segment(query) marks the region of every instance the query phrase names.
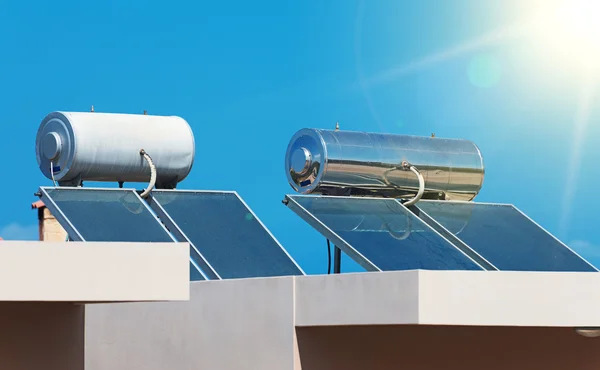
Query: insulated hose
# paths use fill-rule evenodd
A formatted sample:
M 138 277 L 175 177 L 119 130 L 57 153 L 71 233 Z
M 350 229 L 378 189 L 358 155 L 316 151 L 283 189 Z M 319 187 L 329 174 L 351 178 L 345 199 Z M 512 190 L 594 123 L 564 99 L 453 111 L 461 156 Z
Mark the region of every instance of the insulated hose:
M 416 203 L 420 200 L 423 195 L 425 188 L 425 183 L 423 175 L 420 172 L 415 166 L 411 165 L 407 162 L 402 162 L 403 168 L 408 169 L 414 173 L 417 177 L 419 181 L 419 188 L 418 192 L 415 197 L 404 203 L 402 204 L 407 207 L 408 207 L 415 204 Z
M 144 149 L 141 149 L 139 153 L 148 163 L 150 167 L 151 173 L 151 177 L 148 186 L 140 195 L 141 198 L 146 198 L 150 193 L 154 187 L 155 186 L 157 174 L 156 167 L 152 159 L 147 152 L 146 153 Z

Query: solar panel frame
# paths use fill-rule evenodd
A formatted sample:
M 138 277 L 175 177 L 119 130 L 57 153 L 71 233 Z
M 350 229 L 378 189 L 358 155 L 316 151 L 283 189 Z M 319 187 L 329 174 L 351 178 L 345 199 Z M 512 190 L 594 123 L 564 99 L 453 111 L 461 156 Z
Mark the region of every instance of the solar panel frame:
M 52 197 L 48 193 L 46 189 L 53 187 L 39 187 L 40 198 L 44 203 L 44 204 L 50 211 L 52 215 L 56 218 L 59 223 L 65 230 L 69 239 L 75 241 L 86 241 L 83 237 L 75 227 L 64 213 L 60 207 L 56 204 Z
M 368 271 L 383 271 L 372 262 L 349 244 L 309 211 L 301 205 L 290 196 L 286 194 L 285 198 L 288 207 L 312 227 L 328 239 L 356 262 Z
M 189 243 L 191 248 L 199 257 L 199 263 L 202 267 L 198 266 L 210 280 L 222 280 L 221 276 L 220 276 L 197 248 L 190 238 L 186 235 L 163 207 L 158 200 L 153 197 L 151 192 L 148 198 L 148 203 L 150 207 L 166 225 L 168 229 L 170 229 L 177 240 L 181 241 L 185 241 Z
M 454 234 L 448 230 L 434 218 L 418 207 L 418 203 L 407 208 L 434 230 L 450 241 L 456 247 L 476 261 L 488 271 L 499 271 L 499 269 L 492 263 L 485 258 Z M 400 200 L 396 199 L 396 202 L 402 204 Z
M 600 270 L 563 242 L 539 224 L 513 204 L 507 203 L 479 202 L 455 200 L 440 201 L 436 200 L 427 200 L 421 200 L 411 207 L 418 207 L 418 204 L 422 202 L 428 203 L 432 203 L 465 204 L 489 206 L 507 206 L 512 208 L 528 220 L 542 231 L 583 261 L 596 271 L 600 271 Z M 419 208 L 419 212 L 422 213 L 425 217 L 418 216 L 434 229 L 444 235 L 449 237 L 449 239 L 456 239 L 463 245 L 467 247 L 486 261 L 484 257 L 483 257 L 466 243 L 436 220 L 425 211 Z M 430 225 L 428 221 L 433 222 Z
M 368 271 L 384 271 L 373 262 L 366 257 L 309 211 L 294 199 L 294 197 L 326 197 L 334 199 L 355 199 L 378 200 L 380 201 L 385 198 L 369 197 L 337 196 L 331 196 L 291 195 L 286 195 L 285 199 L 287 206 L 312 227 L 328 239 L 356 262 Z M 455 248 L 483 271 L 488 270 L 440 233 L 418 217 L 400 202 L 396 201 L 401 208 L 421 222 L 424 228 L 432 232 L 437 235 L 451 246 Z M 388 200 L 395 201 L 393 198 Z
M 173 242 L 178 242 L 169 231 L 157 216 L 153 210 L 149 207 L 148 203 L 143 200 L 135 189 L 131 188 L 108 188 L 86 187 L 73 187 L 63 186 L 51 187 L 45 186 L 39 188 L 40 198 L 46 206 L 63 227 L 73 241 L 86 241 L 85 239 L 64 213 L 47 191 L 47 189 L 51 189 L 75 191 L 90 191 L 123 192 L 132 192 L 139 201 Z
M 204 256 L 200 252 L 193 242 L 191 240 L 181 229 L 164 208 L 157 199 L 156 200 L 150 192 L 148 199 L 150 206 L 169 228 L 173 230 L 174 235 L 182 241 L 188 242 L 198 253 L 208 268 L 210 274 L 217 280 L 223 279 L 216 271 Z M 182 189 L 161 189 L 158 191 L 165 193 L 171 192 L 176 193 L 192 193 L 215 194 L 227 194 L 234 195 L 259 224 L 268 234 L 275 243 L 292 262 L 302 275 L 307 275 L 295 260 L 260 219 L 236 191 L 220 190 L 204 190 Z
M 539 228 L 545 233 L 552 237 L 554 239 L 560 244 L 564 246 L 564 247 L 575 255 L 580 258 L 597 271 L 600 271 L 597 267 L 590 263 L 589 261 L 574 250 L 565 243 L 563 242 L 554 235 L 548 231 L 538 223 L 514 205 L 510 204 L 514 209 L 520 213 L 531 222 Z
M 307 275 L 304 271 L 291 255 L 289 253 L 272 233 L 260 219 L 243 199 L 236 191 L 231 191 L 240 201 L 244 206 L 251 214 L 253 217 L 259 224 L 265 230 L 278 246 L 284 253 L 293 263 L 296 267 L 303 275 Z
M 40 187 L 39 190 L 40 198 L 67 233 L 70 240 L 77 241 L 86 242 L 86 240 L 77 229 L 50 195 L 46 189 L 55 189 L 75 191 L 99 191 L 130 192 L 134 193 L 137 198 L 144 207 L 155 220 L 159 226 L 163 229 L 171 241 L 175 242 L 179 242 L 157 216 L 148 203 L 141 198 L 136 190 L 131 188 L 116 188 L 76 187 L 58 186 L 60 187 Z M 204 272 L 190 259 L 190 261 L 194 266 L 202 278 L 201 280 L 208 280 L 208 279 Z

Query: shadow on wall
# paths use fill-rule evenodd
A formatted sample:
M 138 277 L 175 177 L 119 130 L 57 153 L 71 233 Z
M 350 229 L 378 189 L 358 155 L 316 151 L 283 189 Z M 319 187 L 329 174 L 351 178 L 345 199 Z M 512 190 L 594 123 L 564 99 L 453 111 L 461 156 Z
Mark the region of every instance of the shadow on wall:
M 29 369 L 60 370 L 82 370 L 84 366 L 84 306 L 65 302 L 0 302 L 0 349 L 0 369 L 24 370 Z
M 576 334 L 572 328 L 492 327 L 422 326 L 398 326 L 310 327 L 296 328 L 300 361 L 302 370 L 359 369 L 409 369 L 413 370 L 426 369 L 467 369 L 488 370 L 523 369 L 532 370 L 597 369 L 600 365 L 600 339 L 585 338 Z

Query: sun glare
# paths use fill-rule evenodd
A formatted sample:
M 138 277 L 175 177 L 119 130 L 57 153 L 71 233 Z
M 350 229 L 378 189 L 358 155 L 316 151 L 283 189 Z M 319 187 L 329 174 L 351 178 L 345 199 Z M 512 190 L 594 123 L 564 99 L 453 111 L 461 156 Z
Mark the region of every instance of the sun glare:
M 600 66 L 600 0 L 566 0 L 558 2 L 542 2 L 540 10 L 534 20 L 535 34 L 552 46 L 555 51 L 559 52 L 562 57 L 577 61 L 583 65 L 592 66 L 597 70 Z

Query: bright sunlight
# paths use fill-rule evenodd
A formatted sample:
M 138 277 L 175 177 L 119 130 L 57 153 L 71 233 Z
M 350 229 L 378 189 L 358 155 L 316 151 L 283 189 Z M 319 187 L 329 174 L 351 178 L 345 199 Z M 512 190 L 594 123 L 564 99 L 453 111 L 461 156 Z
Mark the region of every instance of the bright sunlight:
M 557 2 L 548 1 L 540 2 L 539 12 L 534 20 L 535 34 L 554 48 L 562 57 L 579 63 L 576 64 L 589 66 L 596 70 L 600 68 L 600 0 L 565 0 Z

